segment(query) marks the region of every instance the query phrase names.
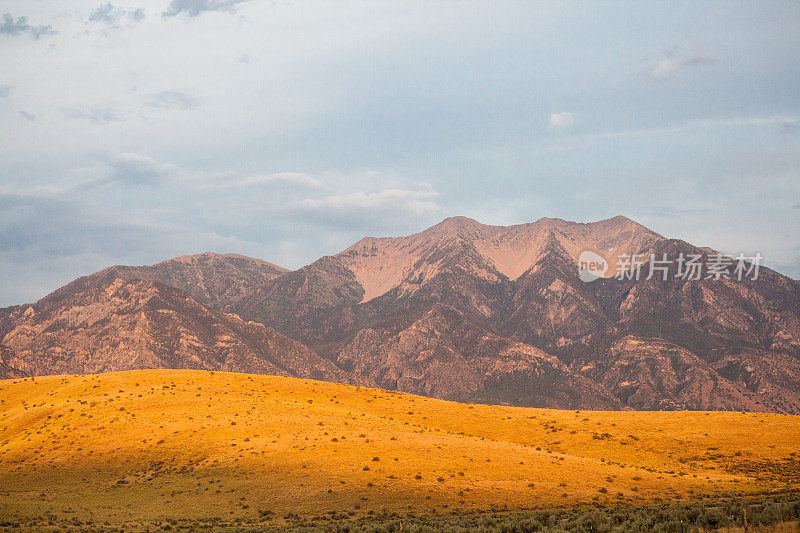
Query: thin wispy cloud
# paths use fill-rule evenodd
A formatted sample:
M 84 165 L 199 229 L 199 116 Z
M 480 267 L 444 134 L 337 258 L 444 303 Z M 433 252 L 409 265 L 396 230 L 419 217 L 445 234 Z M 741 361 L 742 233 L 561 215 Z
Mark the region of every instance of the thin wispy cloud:
M 685 126 L 689 128 L 718 128 L 741 127 L 780 127 L 786 125 L 796 125 L 800 124 L 800 116 L 775 116 L 771 117 L 739 117 L 716 119 L 710 119 L 689 121 Z
M 407 211 L 415 214 L 422 215 L 440 211 L 440 206 L 433 200 L 440 195 L 430 184 L 421 184 L 417 189 L 408 189 L 390 188 L 375 192 L 356 191 L 351 193 L 330 195 L 317 199 L 308 198 L 302 202 L 302 206 L 313 209 L 329 209 L 345 211 L 354 210 L 392 210 Z
M 198 99 L 185 93 L 177 91 L 161 91 L 161 92 L 145 95 L 144 100 L 144 105 L 151 108 L 158 109 L 170 109 L 189 110 L 197 108 L 200 104 Z
M 245 174 L 238 172 L 219 172 L 201 176 L 194 175 L 197 186 L 204 189 L 239 187 L 273 184 L 285 184 L 293 186 L 311 188 L 318 188 L 322 186 L 321 182 L 311 174 L 299 172 L 282 172 L 267 174 Z
M 800 116 L 780 116 L 767 117 L 741 117 L 693 120 L 659 127 L 611 130 L 575 135 L 559 136 L 556 142 L 540 141 L 506 145 L 498 147 L 461 153 L 460 156 L 480 159 L 490 157 L 508 157 L 512 154 L 523 153 L 533 157 L 543 156 L 557 153 L 589 148 L 597 145 L 599 141 L 644 138 L 675 134 L 683 134 L 706 129 L 710 130 L 721 130 L 740 128 L 771 129 L 780 132 L 800 130 Z M 723 134 L 723 130 L 716 133 Z
M 680 65 L 675 61 L 671 59 L 664 59 L 655 66 L 651 72 L 653 79 L 657 81 L 664 81 L 673 77 L 676 73 Z
M 666 53 L 666 57 L 656 63 L 652 68 L 649 73 L 653 80 L 659 82 L 663 82 L 672 79 L 677 76 L 682 69 L 687 68 L 711 65 L 718 62 L 720 60 L 702 46 L 696 46 L 681 58 L 675 58 L 678 54 L 678 48 L 674 47 Z
M 654 216 L 665 218 L 674 218 L 672 219 L 684 218 L 688 216 L 701 215 L 709 215 L 713 214 L 714 210 L 709 208 L 685 208 L 673 206 L 655 206 L 648 208 L 647 213 Z
M 577 142 L 585 141 L 642 137 L 686 132 L 705 129 L 714 130 L 721 130 L 735 128 L 780 128 L 787 124 L 800 124 L 800 117 L 775 116 L 777 117 L 742 117 L 715 119 L 692 120 L 681 124 L 676 124 L 663 127 L 610 131 L 587 135 L 575 138 Z
M 108 106 L 74 106 L 62 109 L 63 114 L 67 117 L 73 119 L 84 120 L 97 125 L 102 125 L 123 120 L 123 115 L 118 109 Z
M 681 64 L 687 66 L 706 65 L 715 63 L 720 60 L 715 57 L 699 51 L 699 53 L 689 56 L 682 60 Z

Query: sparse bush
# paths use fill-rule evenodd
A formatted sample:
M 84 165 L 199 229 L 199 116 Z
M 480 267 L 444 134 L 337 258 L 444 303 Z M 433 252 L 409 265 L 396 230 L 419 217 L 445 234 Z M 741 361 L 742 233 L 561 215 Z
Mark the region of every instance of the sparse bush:
M 624 506 L 592 509 L 580 508 L 532 511 L 524 513 L 501 513 L 497 508 L 491 512 L 442 516 L 439 509 L 432 507 L 426 516 L 416 516 L 411 512 L 401 521 L 397 515 L 384 509 L 379 513 L 369 510 L 366 518 L 356 521 L 317 522 L 313 525 L 299 525 L 280 528 L 276 531 L 328 532 L 326 531 L 385 533 L 402 531 L 406 532 L 431 533 L 438 531 L 464 532 L 471 531 L 494 532 L 591 533 L 643 532 L 670 533 L 743 527 L 743 508 L 747 508 L 748 523 L 750 527 L 773 526 L 781 522 L 796 521 L 800 516 L 800 496 L 792 495 L 783 498 L 775 497 L 747 500 L 738 499 L 708 502 L 678 503 L 669 505 L 634 507 Z M 349 511 L 346 516 L 353 517 L 355 511 Z

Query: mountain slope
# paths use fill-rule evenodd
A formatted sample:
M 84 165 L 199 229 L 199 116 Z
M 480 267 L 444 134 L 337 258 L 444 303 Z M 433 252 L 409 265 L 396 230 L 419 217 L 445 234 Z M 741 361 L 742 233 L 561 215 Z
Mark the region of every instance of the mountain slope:
M 157 281 L 169 286 L 183 290 L 202 303 L 218 308 L 222 308 L 239 298 L 258 289 L 288 271 L 265 261 L 234 254 L 219 254 L 207 252 L 201 254 L 177 257 L 150 266 L 112 266 L 99 274 L 103 275 L 107 273 L 125 279 L 137 279 Z
M 666 281 L 646 278 L 650 262 L 643 264 L 641 279 L 614 279 L 619 255 L 641 254 L 645 258 L 700 253 L 706 262 L 712 252 L 681 241 L 667 239 L 622 216 L 586 225 L 551 219 L 510 227 L 489 226 L 458 216 L 412 236 L 390 238 L 365 238 L 336 256 L 325 258 L 274 282 L 230 308 L 248 319 L 261 321 L 299 340 L 341 365 L 355 364 L 354 371 L 378 385 L 454 399 L 471 391 L 485 391 L 491 380 L 483 365 L 465 349 L 442 348 L 441 338 L 461 338 L 465 329 L 488 334 L 538 350 L 573 369 L 593 367 L 614 369 L 591 374 L 599 391 L 612 392 L 620 403 L 635 408 L 696 408 L 764 410 L 799 412 L 795 399 L 800 390 L 800 376 L 791 370 L 781 380 L 761 379 L 762 392 L 755 396 L 741 380 L 728 380 L 716 371 L 716 360 L 738 357 L 745 350 L 773 361 L 784 361 L 789 369 L 797 360 L 800 337 L 800 294 L 797 283 L 762 267 L 759 280 L 682 280 L 672 266 Z M 633 381 L 634 365 L 628 378 L 618 376 L 618 347 L 629 335 L 639 339 L 641 368 L 649 368 L 661 383 L 674 382 L 675 386 L 647 386 L 637 395 L 619 389 L 615 382 Z M 578 277 L 577 258 L 586 249 L 604 256 L 610 265 L 604 278 L 588 284 Z M 419 376 L 417 359 L 399 346 L 408 335 L 416 338 L 419 349 L 445 357 L 436 363 L 451 375 L 431 370 L 409 382 L 403 376 Z M 663 342 L 673 345 L 690 363 L 688 376 L 662 363 Z M 444 319 L 434 331 L 418 330 L 421 322 L 440 315 L 441 306 L 457 309 L 468 328 Z M 509 401 L 509 396 L 496 390 L 481 399 L 500 403 Z M 510 400 L 525 405 L 543 400 L 524 395 Z M 492 356 L 499 365 L 506 357 L 499 348 Z M 519 353 L 513 364 L 529 364 Z M 560 407 L 570 403 L 561 396 Z
M 584 365 L 579 370 L 586 376 L 603 385 L 627 406 L 641 410 L 730 410 L 800 412 L 800 396 L 783 394 L 779 399 L 765 394 L 767 387 L 765 383 L 761 390 L 740 386 L 731 370 L 727 373 L 734 379 L 726 379 L 713 367 L 694 354 L 685 349 L 658 339 L 651 339 L 628 336 L 613 344 L 606 358 Z
M 510 404 L 524 406 L 602 409 L 620 408 L 619 402 L 603 388 L 574 373 L 556 358 L 530 346 L 495 335 L 468 321 L 463 313 L 449 306 L 439 304 L 417 321 L 395 333 L 379 329 L 364 328 L 338 352 L 336 361 L 340 366 L 368 379 L 368 383 L 378 387 L 452 400 Z
M 79 279 L 32 305 L 17 307 L 7 314 L 5 332 L 0 343 L 5 374 L 12 376 L 18 373 L 29 375 L 92 373 L 149 368 L 189 368 L 308 377 L 338 381 L 346 380 L 345 374 L 304 346 L 261 324 L 244 322 L 236 316 L 223 313 L 204 306 L 185 293 L 157 282 L 141 280 L 123 280 L 110 272 Z
M 364 292 L 349 270 L 344 267 L 337 257 L 324 257 L 301 269 L 282 275 L 267 285 L 248 294 L 232 304 L 228 309 L 247 319 L 269 324 L 283 333 L 308 344 L 315 345 L 332 340 L 341 340 L 353 327 L 353 308 L 362 298 Z
M 327 379 L 348 380 L 448 399 L 557 407 L 660 409 L 728 409 L 800 413 L 800 284 L 762 266 L 758 280 L 681 279 L 673 262 L 665 279 L 647 279 L 650 257 L 699 255 L 706 266 L 715 251 L 664 237 L 622 216 L 587 224 L 550 219 L 508 227 L 484 225 L 464 217 L 454 217 L 407 237 L 365 238 L 337 255 L 324 257 L 296 271 L 285 272 L 271 264 L 239 256 L 208 254 L 179 258 L 148 267 L 114 267 L 75 282 L 42 300 L 52 303 L 111 278 L 132 282 L 163 283 L 187 292 L 211 307 L 261 324 L 309 349 L 303 360 Z M 25 315 L 30 305 L 0 310 L 0 366 L 6 374 L 27 369 L 8 364 L 26 338 L 31 372 L 51 372 L 60 367 L 33 349 L 52 335 Z M 578 258 L 589 249 L 609 263 L 604 276 L 588 284 L 579 277 Z M 103 321 L 74 329 L 66 319 L 48 326 L 59 332 L 58 341 L 65 346 L 81 335 L 102 338 Z M 199 334 L 207 326 L 184 317 L 162 327 L 165 336 L 172 328 L 196 336 L 218 359 L 221 352 L 216 340 Z M 615 277 L 619 255 L 642 254 L 641 278 L 619 279 Z M 250 353 L 259 353 L 258 342 L 247 336 L 250 326 L 229 326 L 229 336 Z M 126 362 L 131 368 L 174 364 L 157 357 Z M 137 325 L 131 320 L 120 328 L 131 337 L 124 346 L 131 346 Z M 259 372 L 272 372 L 271 367 L 252 363 Z M 77 304 L 65 299 L 60 314 Z M 278 355 L 272 352 L 258 356 L 271 361 Z M 284 371 L 301 376 L 299 366 Z M 127 298 L 136 304 L 136 290 Z

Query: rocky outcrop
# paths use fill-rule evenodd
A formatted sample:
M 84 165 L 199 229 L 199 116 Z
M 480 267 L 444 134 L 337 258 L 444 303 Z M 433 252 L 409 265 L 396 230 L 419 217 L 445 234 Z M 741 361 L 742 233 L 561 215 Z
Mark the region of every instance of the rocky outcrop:
M 438 304 L 413 323 L 395 332 L 364 328 L 338 352 L 336 361 L 339 366 L 367 379 L 369 383 L 379 387 L 452 400 L 531 406 L 591 409 L 617 409 L 622 405 L 602 387 L 573 372 L 559 360 L 531 346 L 492 334 L 478 324 L 470 322 L 463 313 L 449 306 Z

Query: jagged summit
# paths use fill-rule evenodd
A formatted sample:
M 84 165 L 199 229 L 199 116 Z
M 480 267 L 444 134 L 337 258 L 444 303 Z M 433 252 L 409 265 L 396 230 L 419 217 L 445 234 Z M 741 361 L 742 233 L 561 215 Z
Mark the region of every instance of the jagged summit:
M 601 254 L 613 265 L 620 254 L 638 253 L 663 237 L 649 229 L 623 216 L 590 223 L 581 223 L 552 218 L 543 218 L 531 223 L 507 226 L 486 225 L 468 217 L 458 216 L 449 218 L 421 232 L 401 237 L 367 238 L 361 240 L 338 255 L 365 290 L 364 301 L 368 301 L 421 276 L 430 277 L 440 270 L 448 249 L 455 251 L 465 244 L 473 247 L 477 254 L 502 275 L 511 280 L 517 279 L 534 264 L 546 246 L 559 245 L 575 262 L 583 250 L 591 249 Z
M 415 235 L 459 235 L 467 237 L 471 235 L 476 235 L 485 233 L 492 230 L 495 226 L 486 225 L 474 219 L 462 216 L 457 216 L 444 219 L 439 223 L 424 230 Z
M 657 235 L 656 233 L 635 221 L 623 215 L 618 215 L 613 217 L 593 222 L 580 222 L 570 221 L 558 218 L 544 217 L 532 222 L 508 225 L 499 225 L 485 224 L 465 216 L 455 216 L 446 218 L 440 222 L 424 230 L 409 236 L 431 234 L 435 235 L 452 234 L 459 234 L 465 236 L 472 235 L 499 234 L 519 231 L 529 227 L 545 228 L 555 230 L 574 230 L 578 228 L 587 228 L 608 231 L 630 229 L 635 229 Z M 365 239 L 374 239 L 372 236 Z

